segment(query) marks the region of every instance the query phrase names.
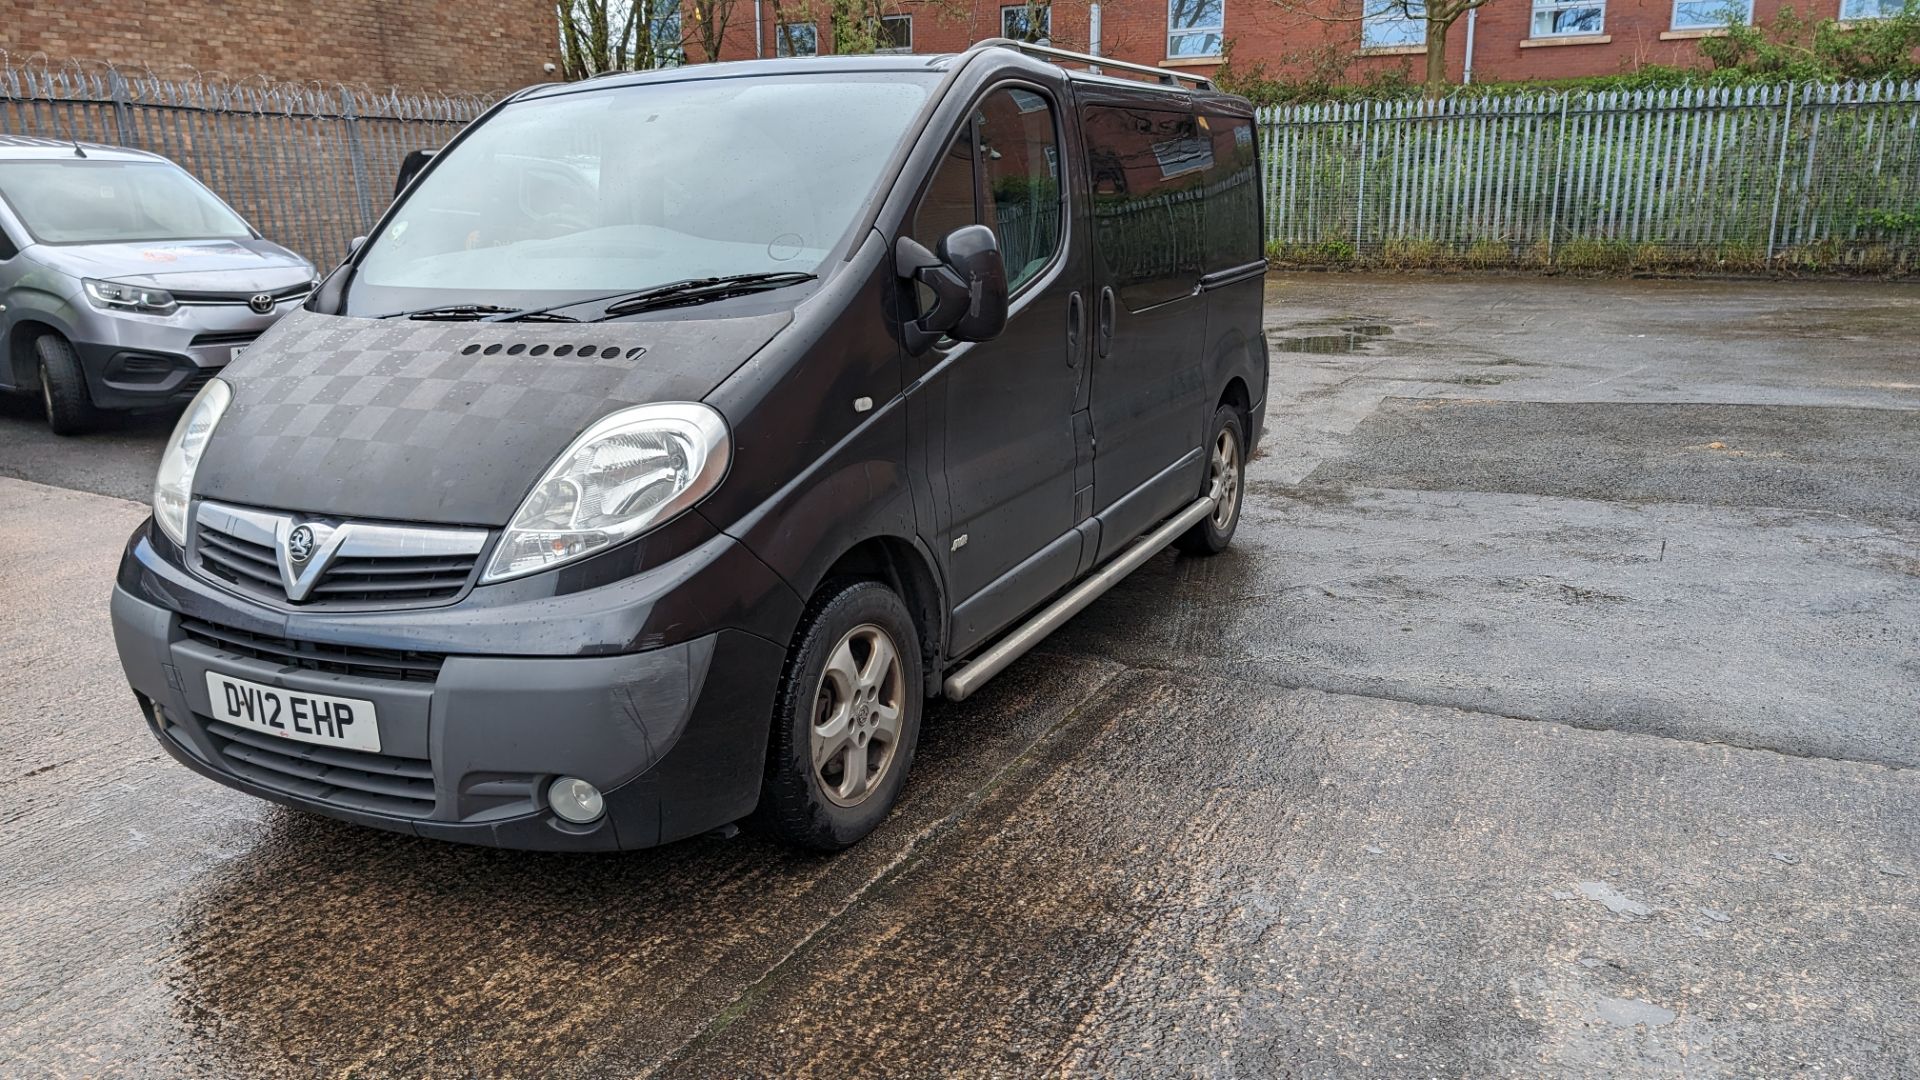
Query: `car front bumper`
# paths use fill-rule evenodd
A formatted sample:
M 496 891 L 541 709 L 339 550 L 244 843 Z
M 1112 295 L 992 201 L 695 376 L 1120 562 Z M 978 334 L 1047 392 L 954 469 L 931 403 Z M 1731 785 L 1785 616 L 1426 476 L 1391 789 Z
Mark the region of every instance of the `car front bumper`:
M 294 296 L 267 314 L 257 314 L 244 304 L 183 306 L 171 316 L 130 316 L 93 312 L 76 330 L 74 345 L 95 406 L 107 409 L 136 409 L 185 402 L 300 299 Z
M 370 826 L 432 838 L 519 849 L 604 850 L 647 847 L 708 831 L 746 815 L 758 799 L 772 701 L 785 650 L 763 635 L 728 626 L 641 651 L 582 656 L 562 633 L 517 635 L 530 652 L 544 644 L 574 651 L 559 655 L 501 655 L 499 638 L 475 631 L 476 654 L 395 647 L 389 636 L 302 632 L 314 627 L 225 593 L 159 557 L 144 532 L 135 536 L 110 605 L 120 659 L 152 733 L 170 754 L 197 773 L 265 799 Z M 206 683 L 208 671 L 293 692 L 362 699 L 374 702 L 381 752 L 369 754 L 298 741 L 217 720 Z M 547 786 L 560 775 L 583 778 L 604 792 L 607 812 L 587 826 L 565 822 L 547 806 Z M 749 587 L 725 540 L 655 570 L 693 588 L 718 574 L 738 589 Z M 602 589 L 537 602 L 540 619 L 576 631 L 609 603 Z M 391 612 L 380 620 L 404 623 L 411 613 Z M 494 609 L 490 625 L 514 613 Z

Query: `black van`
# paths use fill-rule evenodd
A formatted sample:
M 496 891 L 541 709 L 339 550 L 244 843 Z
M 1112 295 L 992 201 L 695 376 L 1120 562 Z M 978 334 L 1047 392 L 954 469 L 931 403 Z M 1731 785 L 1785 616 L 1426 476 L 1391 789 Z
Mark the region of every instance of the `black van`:
M 346 263 L 194 400 L 166 447 L 150 520 L 129 541 L 111 604 L 120 658 L 156 738 L 189 769 L 263 798 L 384 829 L 510 848 L 605 849 L 651 846 L 748 819 L 791 844 L 829 851 L 856 842 L 884 818 L 909 772 L 924 699 L 963 697 L 1168 543 L 1201 555 L 1225 549 L 1238 521 L 1243 466 L 1258 439 L 1266 384 L 1259 167 L 1251 106 L 1196 79 L 998 40 L 954 56 L 813 58 L 692 67 L 533 88 L 504 100 L 429 160 Z

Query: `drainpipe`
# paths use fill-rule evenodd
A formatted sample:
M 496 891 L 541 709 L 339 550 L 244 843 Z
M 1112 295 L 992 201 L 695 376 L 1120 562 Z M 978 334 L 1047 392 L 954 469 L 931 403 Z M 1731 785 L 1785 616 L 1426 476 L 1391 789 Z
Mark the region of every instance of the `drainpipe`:
M 1469 9 L 1467 16 L 1466 39 L 1463 78 L 1463 84 L 1471 85 L 1472 81 L 1474 56 L 1475 34 L 1478 7 Z
M 1100 4 L 1096 2 L 1089 5 L 1089 42 L 1088 51 L 1090 55 L 1099 56 L 1101 52 L 1101 20 L 1102 16 Z M 1098 66 L 1090 66 L 1090 70 L 1097 74 L 1100 70 Z
M 754 0 L 754 26 L 756 59 L 764 58 L 762 19 L 763 0 Z

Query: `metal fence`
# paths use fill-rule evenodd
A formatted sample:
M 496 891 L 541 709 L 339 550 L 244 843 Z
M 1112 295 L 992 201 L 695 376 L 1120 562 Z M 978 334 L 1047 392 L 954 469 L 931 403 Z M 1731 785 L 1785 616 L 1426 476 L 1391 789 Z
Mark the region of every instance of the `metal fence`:
M 77 139 L 146 149 L 172 158 L 222 196 L 264 234 L 327 268 L 345 255 L 352 237 L 365 233 L 388 203 L 399 164 L 409 150 L 440 145 L 487 106 L 482 98 L 371 92 L 364 88 L 275 83 L 262 79 L 229 82 L 209 77 L 175 80 L 103 66 L 18 64 L 0 59 L 0 133 Z
M 1920 82 L 1557 94 L 1293 106 L 1261 111 L 1267 240 L 1277 256 L 1290 261 L 1417 266 L 1525 266 L 1607 270 L 1667 268 L 1902 270 L 1920 266 Z M 272 238 L 325 266 L 337 262 L 386 206 L 401 158 L 411 149 L 440 145 L 487 106 L 484 99 L 216 78 L 169 79 L 102 66 L 18 64 L 0 53 L 0 133 L 72 138 L 152 149 L 184 165 Z
M 1292 261 L 1388 265 L 1553 266 L 1577 269 L 1681 268 L 1902 270 L 1920 265 L 1920 83 L 1889 82 L 1534 95 L 1295 106 L 1262 110 L 1268 241 L 1277 256 Z

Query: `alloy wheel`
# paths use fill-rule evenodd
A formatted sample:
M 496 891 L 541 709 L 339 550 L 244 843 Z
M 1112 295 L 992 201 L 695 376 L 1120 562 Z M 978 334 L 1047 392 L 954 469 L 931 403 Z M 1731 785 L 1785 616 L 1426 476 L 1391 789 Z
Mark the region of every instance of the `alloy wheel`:
M 1211 518 L 1214 529 L 1224 534 L 1231 526 L 1238 507 L 1238 495 L 1241 478 L 1241 469 L 1237 438 L 1231 427 L 1222 427 L 1212 450 L 1210 469 L 1210 493 L 1217 502 Z
M 817 688 L 810 734 L 812 758 L 816 780 L 829 801 L 844 808 L 858 805 L 880 786 L 893 764 L 901 735 L 906 690 L 898 649 L 890 634 L 870 622 L 853 628 L 832 648 Z

